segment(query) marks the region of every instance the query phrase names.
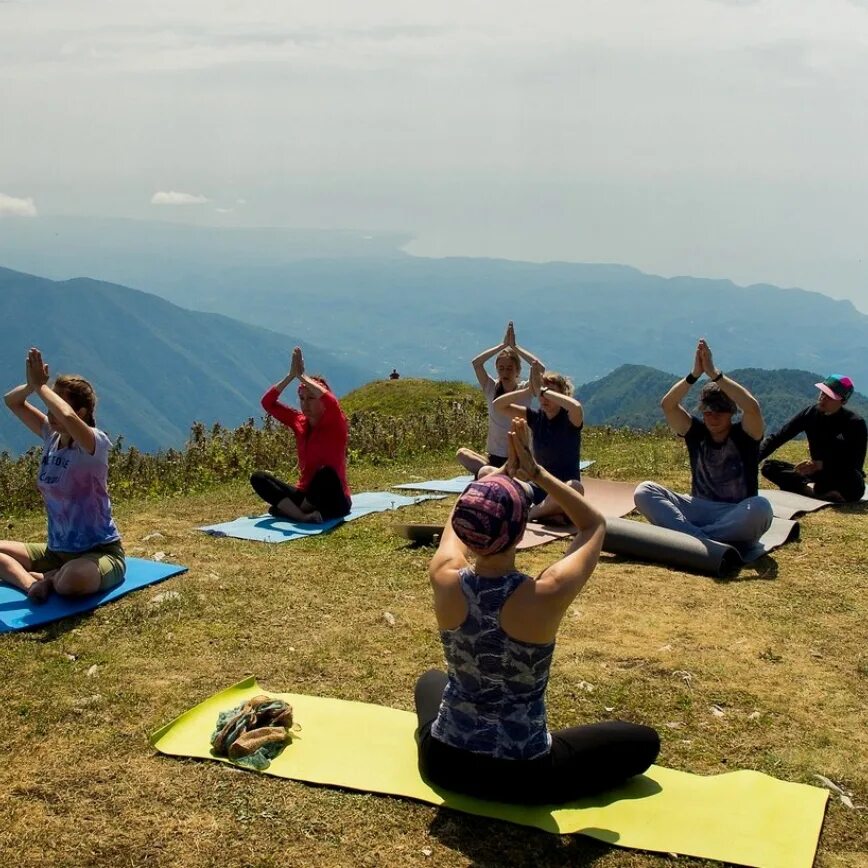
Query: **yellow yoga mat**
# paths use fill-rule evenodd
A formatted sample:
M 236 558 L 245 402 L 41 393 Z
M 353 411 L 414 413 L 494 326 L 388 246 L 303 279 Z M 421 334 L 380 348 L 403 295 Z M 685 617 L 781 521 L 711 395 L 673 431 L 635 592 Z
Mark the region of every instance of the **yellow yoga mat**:
M 564 805 L 531 807 L 484 801 L 431 787 L 421 778 L 417 766 L 414 713 L 369 704 L 294 694 L 269 694 L 290 702 L 301 731 L 263 773 L 279 777 L 364 791 L 402 796 L 472 814 L 513 822 L 558 834 L 578 833 L 624 847 L 682 854 L 765 868 L 808 868 L 813 864 L 828 793 L 816 787 L 780 781 L 758 772 L 744 770 L 706 778 L 656 766 L 618 790 Z M 263 691 L 251 677 L 205 700 L 151 735 L 151 743 L 163 754 L 212 760 L 209 740 L 219 713 Z

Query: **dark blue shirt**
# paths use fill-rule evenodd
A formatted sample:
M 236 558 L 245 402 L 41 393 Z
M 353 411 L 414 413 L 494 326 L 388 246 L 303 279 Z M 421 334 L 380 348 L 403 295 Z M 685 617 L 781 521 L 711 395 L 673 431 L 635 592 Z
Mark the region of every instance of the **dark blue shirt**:
M 541 466 L 558 479 L 564 482 L 580 479 L 581 426 L 577 427 L 570 421 L 567 409 L 562 409 L 550 420 L 543 411 L 527 409 L 527 422 L 533 436 L 533 453 L 536 460 Z

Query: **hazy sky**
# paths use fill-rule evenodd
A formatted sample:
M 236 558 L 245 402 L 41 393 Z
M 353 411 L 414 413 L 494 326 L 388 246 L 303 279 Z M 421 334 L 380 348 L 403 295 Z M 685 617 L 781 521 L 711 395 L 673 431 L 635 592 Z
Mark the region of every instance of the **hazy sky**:
M 0 222 L 57 214 L 115 215 L 236 224 L 407 231 L 416 237 L 411 252 L 625 263 L 660 274 L 689 274 L 802 286 L 851 299 L 868 313 L 868 0 L 484 0 L 373 0 L 234 2 L 223 0 L 0 0 Z

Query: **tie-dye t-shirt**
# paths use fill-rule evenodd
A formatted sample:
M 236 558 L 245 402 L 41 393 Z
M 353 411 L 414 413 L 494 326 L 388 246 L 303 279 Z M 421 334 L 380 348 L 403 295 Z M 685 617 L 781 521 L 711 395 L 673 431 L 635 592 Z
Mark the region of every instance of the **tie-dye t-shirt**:
M 46 424 L 42 430 L 44 449 L 37 484 L 45 502 L 48 519 L 48 546 L 50 550 L 62 552 L 81 552 L 119 540 L 120 535 L 112 517 L 112 511 L 107 489 L 108 453 L 111 443 L 107 435 L 99 429 L 93 429 L 96 438 L 94 455 L 90 455 L 74 442 L 64 449 L 60 445 L 60 436 Z

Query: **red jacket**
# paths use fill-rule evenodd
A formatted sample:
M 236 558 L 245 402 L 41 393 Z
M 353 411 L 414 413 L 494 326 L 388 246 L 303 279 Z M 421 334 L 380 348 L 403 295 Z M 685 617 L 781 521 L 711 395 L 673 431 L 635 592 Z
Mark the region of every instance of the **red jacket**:
M 280 402 L 278 389 L 273 386 L 262 396 L 261 405 L 267 413 L 290 428 L 295 435 L 301 476 L 296 486 L 303 491 L 307 489 L 316 471 L 325 466 L 332 467 L 337 472 L 345 494 L 349 499 L 351 495 L 346 476 L 346 457 L 348 437 L 348 423 L 337 399 L 329 390 L 324 391 L 321 397 L 323 413 L 316 425 L 311 426 L 307 417 L 299 411 Z

